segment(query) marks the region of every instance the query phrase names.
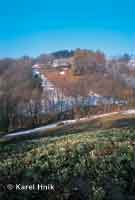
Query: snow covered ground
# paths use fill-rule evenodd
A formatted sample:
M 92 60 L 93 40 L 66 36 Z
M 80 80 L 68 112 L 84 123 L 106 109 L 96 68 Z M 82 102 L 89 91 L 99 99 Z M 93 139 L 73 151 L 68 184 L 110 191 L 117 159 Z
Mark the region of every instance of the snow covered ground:
M 123 114 L 125 115 L 127 115 L 132 114 L 130 115 L 134 114 L 135 114 L 135 109 L 131 109 L 131 110 L 124 111 Z
M 124 111 L 117 112 L 113 112 L 104 114 L 96 115 L 93 116 L 88 118 L 87 117 L 85 118 L 71 120 L 67 120 L 61 121 L 60 122 L 48 125 L 37 128 L 32 129 L 30 130 L 17 132 L 5 135 L 4 137 L 5 139 L 8 138 L 12 138 L 16 136 L 28 135 L 33 134 L 33 133 L 38 134 L 38 131 L 47 131 L 47 130 L 55 128 L 59 126 L 59 124 L 68 125 L 78 123 L 78 121 L 81 122 L 81 121 L 85 121 L 89 120 L 96 119 L 100 118 L 114 115 L 119 114 L 119 113 L 124 115 L 127 114 L 125 115 L 135 114 L 135 110 L 133 109 Z

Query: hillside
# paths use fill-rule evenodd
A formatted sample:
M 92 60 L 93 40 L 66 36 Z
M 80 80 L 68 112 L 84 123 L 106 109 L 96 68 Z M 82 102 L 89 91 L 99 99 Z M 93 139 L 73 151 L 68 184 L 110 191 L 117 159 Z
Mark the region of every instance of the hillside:
M 120 80 L 114 80 L 112 76 L 110 74 L 102 72 L 98 72 L 94 70 L 91 71 L 86 73 L 86 74 L 78 76 L 79 75 L 74 75 L 71 70 L 72 69 L 66 69 L 62 75 L 61 72 L 63 72 L 63 69 L 47 69 L 43 68 L 42 71 L 42 72 L 47 79 L 54 84 L 55 87 L 61 89 L 66 96 L 72 96 L 79 95 L 79 94 L 83 96 L 88 95 L 89 92 L 92 91 L 99 94 L 103 96 L 112 96 L 123 97 L 128 92 L 129 88 L 121 83 Z

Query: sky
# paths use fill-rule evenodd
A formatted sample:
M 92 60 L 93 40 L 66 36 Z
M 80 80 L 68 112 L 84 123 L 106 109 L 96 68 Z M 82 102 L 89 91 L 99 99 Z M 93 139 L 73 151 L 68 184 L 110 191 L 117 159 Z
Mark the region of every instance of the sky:
M 116 56 L 126 52 L 131 54 L 135 53 L 135 0 L 20 0 L 5 0 L 1 1 L 0 12 L 0 58 L 7 57 L 18 57 L 26 55 L 33 56 L 37 56 L 43 53 L 48 53 L 59 50 L 66 49 L 73 49 L 80 48 L 84 49 L 101 50 L 105 52 L 109 56 Z

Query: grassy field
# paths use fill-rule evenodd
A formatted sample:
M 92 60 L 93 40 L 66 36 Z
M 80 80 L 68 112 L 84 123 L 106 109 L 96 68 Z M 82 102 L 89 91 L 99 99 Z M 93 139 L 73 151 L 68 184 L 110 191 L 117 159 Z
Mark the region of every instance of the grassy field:
M 23 140 L 5 144 L 6 143 L 1 143 L 0 148 L 0 182 L 5 184 L 11 183 L 15 185 L 16 183 L 27 184 L 35 184 L 40 183 L 45 184 L 52 183 L 55 187 L 55 191 L 51 192 L 23 191 L 14 193 L 10 191 L 3 191 L 0 195 L 1 199 L 7 199 L 10 192 L 10 199 L 37 199 L 56 199 L 60 200 L 65 198 L 66 200 L 71 194 L 75 199 L 79 194 L 82 199 L 102 200 L 106 199 L 121 200 L 134 198 L 135 192 L 135 132 L 134 128 L 122 128 L 92 129 L 88 129 L 88 124 L 83 125 L 82 130 L 77 129 L 70 134 L 65 128 L 63 134 L 34 139 Z M 78 191 L 72 191 L 77 188 Z
M 73 199 L 77 200 L 81 199 L 86 200 L 126 200 L 135 199 L 135 119 L 135 115 L 128 115 L 116 114 L 82 122 L 78 121 L 78 123 L 66 126 L 60 126 L 54 129 L 28 136 L 15 137 L 11 140 L 5 140 L 1 139 L 0 146 L 0 184 L 4 185 L 0 191 L 0 199 L 8 199 L 9 194 L 11 200 L 39 199 L 54 200 L 66 200 Z M 16 184 L 22 184 L 26 185 L 31 184 L 53 184 L 55 188 L 55 191 L 45 192 L 47 191 L 10 191 L 5 188 L 8 183 L 15 185 Z

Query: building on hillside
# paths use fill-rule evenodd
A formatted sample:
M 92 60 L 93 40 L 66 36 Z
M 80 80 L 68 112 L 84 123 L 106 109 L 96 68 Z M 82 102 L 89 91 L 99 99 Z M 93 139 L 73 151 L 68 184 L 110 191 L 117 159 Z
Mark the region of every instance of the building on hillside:
M 32 69 L 40 69 L 41 67 L 41 65 L 39 64 L 34 64 L 32 67 Z
M 128 63 L 128 67 L 132 69 L 135 69 L 135 59 L 131 59 Z
M 36 64 L 32 66 L 32 76 L 35 78 L 39 78 L 40 76 L 40 72 L 41 66 L 38 64 Z
M 52 64 L 52 67 L 56 68 L 59 67 L 69 68 L 71 64 L 70 63 L 69 59 L 62 58 L 60 59 L 55 59 Z

